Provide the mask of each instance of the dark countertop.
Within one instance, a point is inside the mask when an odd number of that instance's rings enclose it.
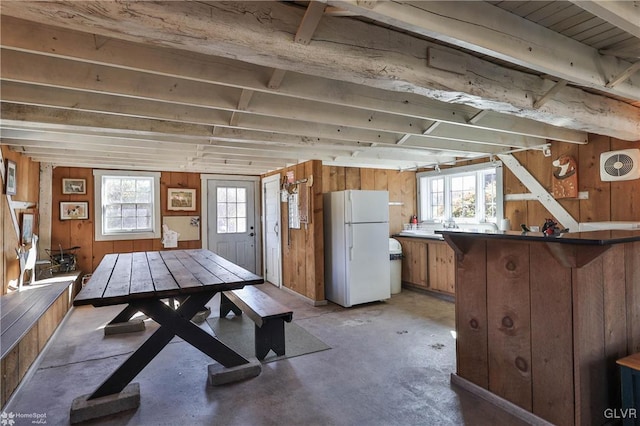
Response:
[[[525,233],[517,231],[503,231],[473,232],[450,229],[445,230],[437,230],[436,233],[445,236],[464,236],[470,238],[504,239],[508,240],[535,241],[551,243],[591,245],[607,245],[640,241],[640,230],[613,230],[581,232],[573,232],[562,234],[555,236],[546,236],[540,232],[531,232]]]

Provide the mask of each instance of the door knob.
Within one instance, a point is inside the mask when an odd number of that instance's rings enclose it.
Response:
[[[253,237],[255,234],[253,232],[248,235],[251,237]]]

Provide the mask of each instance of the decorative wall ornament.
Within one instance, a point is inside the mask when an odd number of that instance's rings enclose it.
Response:
[[[196,189],[172,188],[168,188],[167,205],[167,210],[174,211],[196,211]]]
[[[10,160],[7,160],[6,173],[5,178],[6,182],[5,193],[8,195],[16,195],[17,189],[17,167],[16,163]]]
[[[64,178],[62,180],[62,194],[86,194],[86,179]]]
[[[574,157],[569,155],[562,155],[552,162],[555,169],[553,173],[553,185],[552,189],[554,198],[558,199],[565,198],[578,198],[578,182],[577,163]]]
[[[60,220],[68,220],[87,219],[89,218],[88,211],[88,202],[79,202],[73,201],[71,202],[60,202]]]

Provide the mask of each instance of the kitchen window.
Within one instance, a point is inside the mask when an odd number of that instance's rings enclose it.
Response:
[[[420,221],[433,221],[440,222],[453,220],[458,223],[481,223],[485,222],[498,223],[503,216],[502,171],[501,163],[492,162],[489,167],[486,163],[478,165],[451,168],[417,174],[419,213]]]
[[[95,206],[95,241],[141,239],[160,238],[160,200],[159,187],[160,173],[144,172],[114,171],[94,170]]]

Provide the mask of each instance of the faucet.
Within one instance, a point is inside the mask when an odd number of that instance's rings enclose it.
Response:
[[[453,218],[451,218],[444,222],[443,221],[443,225],[445,229],[454,228],[458,228],[458,226],[455,222]]]

